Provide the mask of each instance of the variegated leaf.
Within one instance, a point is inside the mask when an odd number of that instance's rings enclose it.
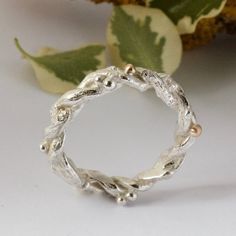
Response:
[[[25,58],[30,62],[34,70],[39,83],[42,88],[46,91],[53,93],[63,93],[77,86],[83,79],[86,75],[88,73],[103,67],[105,66],[105,47],[101,45],[90,45],[77,49],[71,51],[63,52],[58,52],[57,50],[50,48],[45,48],[41,49],[37,56],[33,56],[24,51],[20,45],[17,39],[15,41],[17,47]]]
[[[108,26],[107,37],[108,44],[111,54],[111,58],[114,64],[119,66],[123,66],[127,63],[131,63],[135,65],[155,70],[160,72],[173,73],[178,66],[179,65],[182,53],[182,47],[179,35],[175,26],[163,12],[159,10],[140,6],[128,5],[114,7],[113,14]]]
[[[227,0],[169,0],[146,0],[146,5],[150,7],[161,9],[176,25],[180,34],[193,33],[195,30],[197,23],[200,19],[205,18],[213,17],[220,13],[226,1]]]

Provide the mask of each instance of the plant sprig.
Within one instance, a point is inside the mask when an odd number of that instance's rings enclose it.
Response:
[[[141,66],[161,72],[172,73],[176,70],[180,63],[182,53],[181,34],[192,33],[194,32],[199,21],[204,18],[211,18],[220,13],[227,0],[201,0],[197,1],[185,0],[118,0],[114,1],[106,0],[92,0],[97,3],[106,1],[118,4],[126,4],[121,6],[114,6],[111,18],[107,30],[107,43],[109,51],[113,64],[121,67],[127,63],[131,63],[137,66]],[[33,68],[40,85],[44,90],[55,93],[62,93],[78,85],[88,73],[95,70],[106,66],[105,55],[105,46],[96,44],[90,45],[80,48],[63,52],[49,48],[43,49],[41,54],[33,56],[24,50],[16,38],[15,42],[17,47],[23,56],[29,61]]]

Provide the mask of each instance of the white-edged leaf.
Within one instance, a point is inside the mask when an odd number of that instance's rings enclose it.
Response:
[[[107,38],[108,44],[111,54],[111,58],[114,64],[118,66],[123,66],[127,63],[131,63],[135,65],[155,70],[160,72],[173,73],[180,63],[182,52],[182,44],[179,35],[175,26],[167,16],[161,11],[157,9],[132,5],[114,6],[113,14],[107,29]]]
[[[207,18],[214,17],[221,12],[227,0],[146,0],[146,6],[161,9],[176,25],[180,34],[193,33],[199,20],[203,18]]]
[[[53,93],[63,93],[77,86],[89,72],[96,70],[105,66],[105,47],[101,45],[88,45],[74,50],[63,52],[58,52],[57,50],[50,48],[43,48],[36,56],[32,56],[22,49],[17,39],[15,41],[17,47],[25,58],[29,61],[33,68],[35,72],[38,81],[41,87],[46,91]]]

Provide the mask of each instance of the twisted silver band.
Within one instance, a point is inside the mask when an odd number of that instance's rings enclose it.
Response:
[[[136,68],[131,65],[126,65],[125,71],[113,66],[88,74],[77,88],[66,93],[53,105],[51,112],[51,125],[45,130],[45,138],[40,147],[42,151],[47,153],[53,169],[55,173],[62,177],[68,183],[82,189],[90,189],[101,190],[116,198],[117,202],[123,204],[130,200],[136,200],[138,192],[147,190],[153,186],[157,181],[170,176],[176,171],[183,161],[187,150],[193,143],[196,137],[201,134],[201,126],[197,124],[195,116],[188,101],[185,96],[182,88],[166,74],[156,72],[142,68]],[[178,119],[174,145],[162,153],[159,159],[152,168],[145,171],[132,178],[116,176],[107,176],[99,171],[77,168],[73,161],[67,157],[63,149],[65,138],[65,131],[67,126],[88,101],[97,97],[116,90],[124,85],[128,85],[142,92],[150,88],[154,88],[158,97],[171,108],[175,110],[178,114]]]

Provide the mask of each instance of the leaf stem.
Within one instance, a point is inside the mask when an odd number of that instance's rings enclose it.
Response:
[[[20,52],[21,52],[24,57],[27,57],[32,58],[32,56],[25,51],[21,46],[19,42],[18,38],[14,38],[14,41],[15,45]]]

